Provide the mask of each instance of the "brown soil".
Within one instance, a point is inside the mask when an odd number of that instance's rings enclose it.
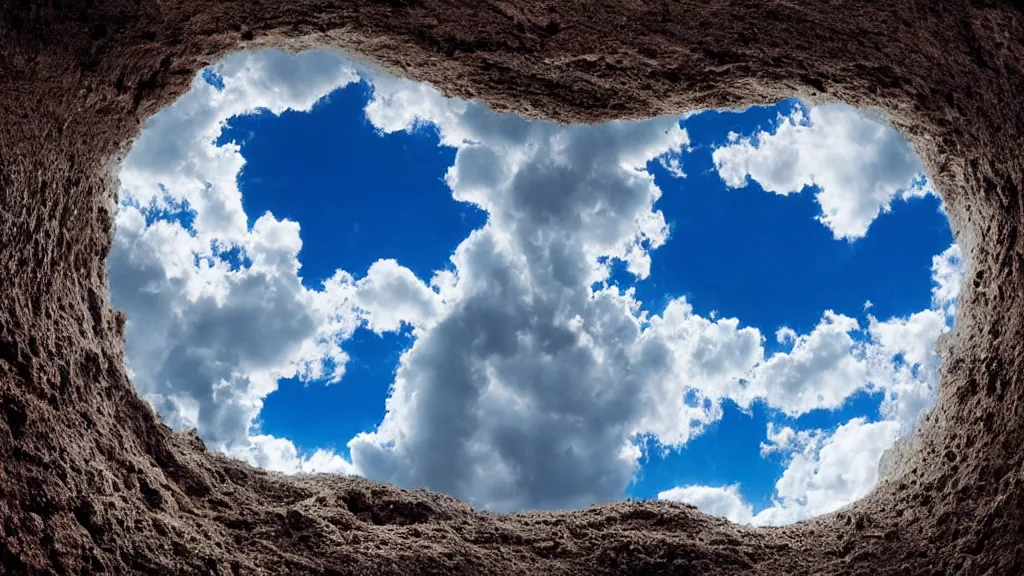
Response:
[[[1022,254],[1024,166],[1024,18],[1012,0],[347,0],[6,0],[0,11],[0,573],[229,574],[1024,574],[1024,260]],[[104,265],[111,241],[116,166],[144,119],[182,94],[199,68],[236,49],[270,45],[296,49],[331,44],[455,95],[482,99],[501,109],[566,121],[593,121],[777,101],[790,96],[884,109],[926,162],[970,263],[954,335],[942,343],[944,367],[938,404],[874,493],[845,511],[786,528],[758,529],[735,526],[682,505],[668,503],[612,504],[571,512],[491,515],[442,496],[343,477],[288,477],[267,473],[208,452],[197,438],[168,431],[134,391],[123,367],[123,315],[110,308]]]

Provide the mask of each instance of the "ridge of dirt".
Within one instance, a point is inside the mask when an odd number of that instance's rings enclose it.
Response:
[[[696,0],[350,0],[245,1],[10,0],[0,5],[0,567],[4,574],[872,574],[1024,574],[1024,261],[1022,251],[1024,164],[1024,22],[1017,3],[1008,1]],[[197,437],[170,432],[136,394],[124,370],[124,315],[110,308],[104,263],[111,244],[117,164],[147,117],[185,92],[198,69],[234,50],[263,46],[300,50],[331,45],[454,95],[485,100],[496,108],[535,117],[591,122],[771,102],[790,96],[883,109],[923,158],[969,263],[954,334],[941,344],[944,361],[938,402],[909,443],[887,460],[885,479],[872,494],[843,511],[789,527],[762,529],[736,526],[687,506],[664,502],[620,503],[562,512],[492,515],[443,496],[344,477],[274,475],[208,452]]]

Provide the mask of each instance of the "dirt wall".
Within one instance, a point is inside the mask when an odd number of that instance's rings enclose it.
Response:
[[[222,0],[9,0],[0,4],[0,572],[14,574],[872,574],[1024,574],[1024,293],[1021,190],[1024,185],[1024,17],[1010,1],[720,0],[294,0],[290,2]],[[266,45],[293,49],[332,45],[454,95],[485,100],[498,109],[565,121],[597,121],[774,102],[790,96],[883,109],[922,157],[970,263],[953,334],[942,343],[944,362],[938,403],[876,491],[844,512],[771,530],[740,527],[674,503],[622,503],[566,512],[493,516],[446,497],[342,477],[287,477],[268,473],[208,452],[199,439],[167,430],[134,391],[124,369],[123,315],[110,308],[104,262],[111,244],[117,164],[147,117],[185,92],[197,70],[231,51]]]

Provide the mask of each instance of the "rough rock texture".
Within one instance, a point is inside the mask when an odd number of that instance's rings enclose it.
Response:
[[[1011,0],[255,0],[7,0],[0,4],[0,573],[228,574],[1024,574],[1024,261],[1022,255],[1024,164],[1024,17]],[[198,438],[171,433],[135,393],[123,367],[123,315],[110,308],[104,263],[111,242],[116,166],[145,118],[183,93],[198,69],[233,50],[271,45],[295,49],[331,44],[459,96],[484,99],[496,107],[566,121],[593,121],[769,102],[796,95],[812,101],[838,100],[885,110],[926,162],[970,263],[954,335],[941,344],[945,360],[938,405],[894,461],[877,491],[845,511],[789,527],[761,530],[736,526],[675,503],[616,504],[560,513],[490,515],[436,494],[410,492],[353,478],[275,476],[207,452]]]

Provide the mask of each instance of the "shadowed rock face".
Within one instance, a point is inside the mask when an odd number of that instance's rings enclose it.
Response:
[[[0,573],[228,574],[1024,574],[1024,265],[1021,236],[1024,177],[1024,18],[1011,1],[864,0],[464,0],[238,1],[16,0],[0,6]],[[944,367],[937,405],[908,444],[886,461],[885,478],[874,493],[846,510],[794,526],[762,529],[735,526],[678,503],[623,503],[557,513],[490,515],[444,496],[341,477],[283,477],[207,452],[197,437],[171,433],[135,393],[124,369],[123,316],[109,306],[104,262],[112,239],[116,167],[145,118],[183,93],[198,69],[230,52],[257,46],[337,46],[408,77],[430,82],[450,95],[482,99],[498,109],[566,121],[598,121],[773,102],[794,95],[813,103],[833,100],[885,110],[922,157],[970,263],[954,333],[941,343]]]

